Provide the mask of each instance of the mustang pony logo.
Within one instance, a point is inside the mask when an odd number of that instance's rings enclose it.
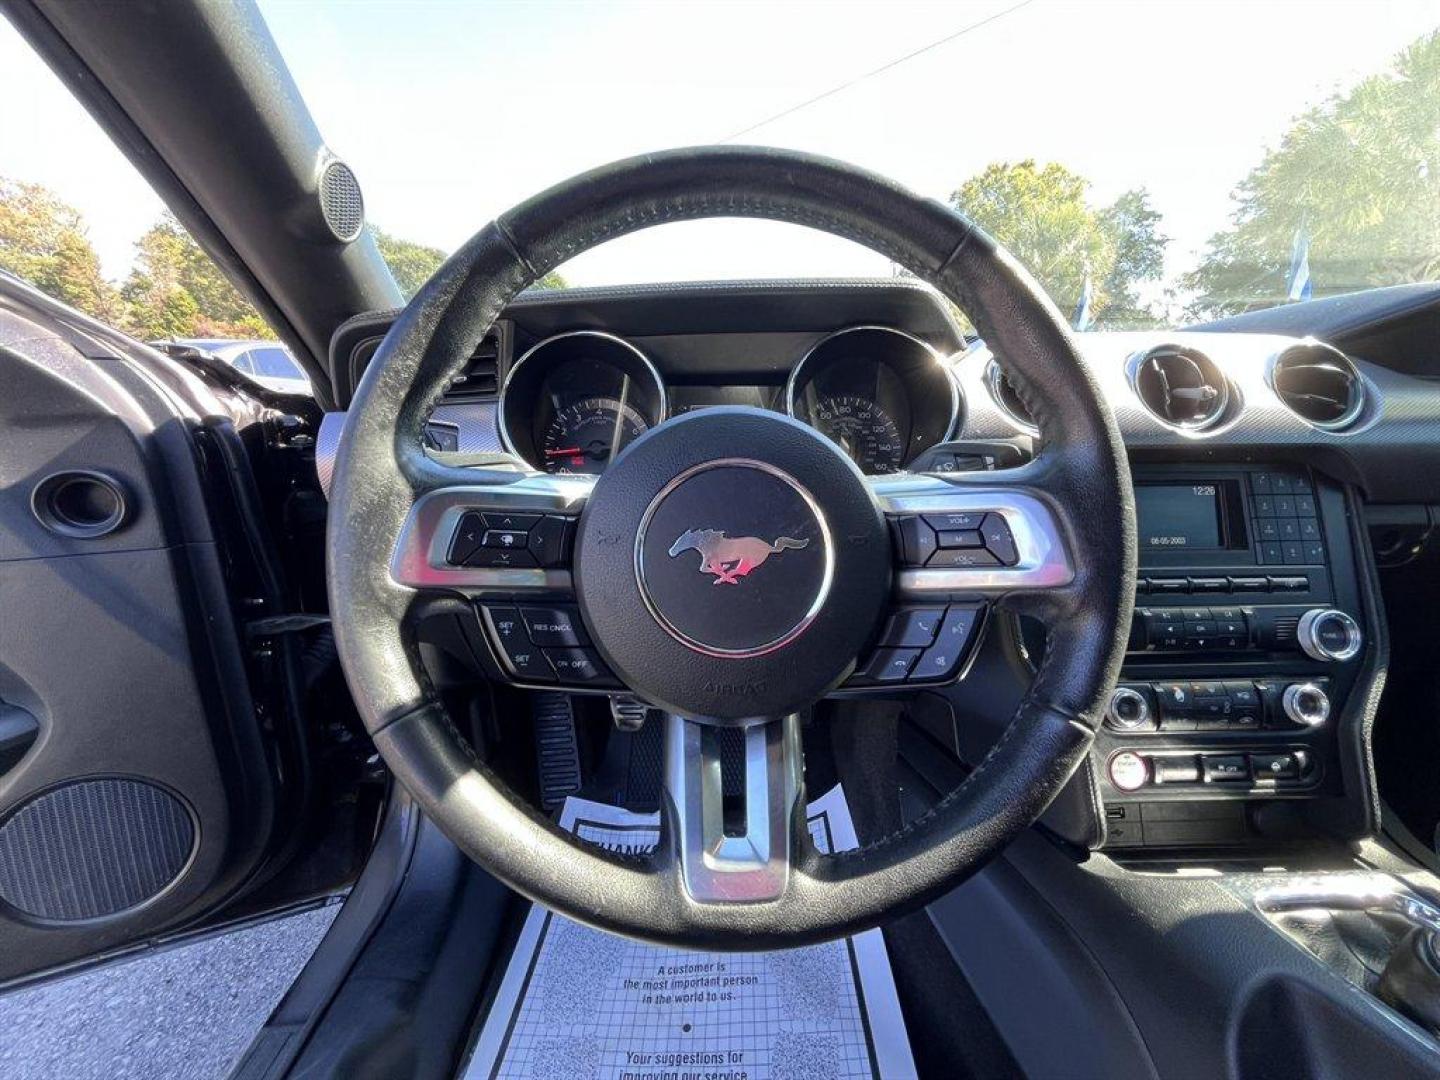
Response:
[[[668,551],[672,558],[692,548],[701,554],[700,571],[716,576],[713,584],[739,584],[739,580],[768,559],[770,555],[789,549],[799,550],[807,547],[810,541],[781,536],[772,544],[755,537],[728,538],[723,530],[706,529],[700,530],[691,529],[680,535]]]

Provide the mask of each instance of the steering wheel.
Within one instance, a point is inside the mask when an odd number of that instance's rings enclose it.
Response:
[[[1043,811],[1083,760],[1121,664],[1132,612],[1136,549],[1133,502],[1124,448],[1112,416],[1057,310],[1010,255],[958,213],[875,175],[828,159],[766,148],[704,147],[624,159],[553,187],[489,223],[450,258],[399,315],[360,381],[338,449],[327,532],[329,597],[339,654],[359,711],[392,773],[463,852],[524,896],[582,922],[638,938],[685,947],[751,950],[802,945],[865,929],[924,904],[973,873]],[[424,420],[508,302],[547,271],[602,242],[655,224],[720,216],[760,217],[811,226],[862,243],[912,271],[965,310],[1006,368],[1040,428],[1042,451],[1023,468],[970,475],[865,477],[836,445],[796,420],[757,409],[722,407],[687,413],[645,433],[596,478],[550,476],[527,469],[451,469],[424,453]],[[665,711],[665,789],[658,847],[646,858],[612,856],[567,834],[516,794],[472,752],[426,678],[413,633],[413,606],[426,595],[549,597],[573,593],[598,654],[630,693]],[[807,830],[797,715],[849,676],[892,601],[992,602],[1044,621],[1049,642],[1030,689],[995,747],[954,792],[895,834],[845,853],[819,854]],[[469,571],[448,566],[445,551],[461,515],[472,508],[536,514],[580,513],[570,566]],[[1008,565],[898,568],[887,517],[998,514],[1016,545]],[[717,726],[743,726],[746,770],[743,823],[723,821]]]

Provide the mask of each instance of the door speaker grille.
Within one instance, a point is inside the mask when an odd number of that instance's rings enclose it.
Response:
[[[183,872],[195,845],[195,827],[185,807],[176,797],[156,785],[128,778],[106,778],[73,782],[51,790],[24,804],[0,826],[0,900],[25,915],[52,921],[75,921],[111,916],[137,906],[159,894]]]

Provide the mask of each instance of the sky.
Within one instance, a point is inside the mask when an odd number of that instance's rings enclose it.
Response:
[[[746,134],[737,141],[796,148],[849,160],[940,199],[993,161],[1057,161],[1088,178],[1096,206],[1133,187],[1146,186],[1168,236],[1167,278],[1193,267],[1208,237],[1227,223],[1233,188],[1302,111],[1386,65],[1402,46],[1440,24],[1440,0],[1350,3],[1175,0],[1123,3],[1099,0],[969,0],[951,3],[841,2],[499,3],[260,0],[261,9],[327,142],[359,174],[369,220],[393,234],[449,250],[514,203],[589,167],[643,151],[719,141],[839,85],[855,84]],[[158,199],[13,30],[0,21],[0,176],[45,183],[83,212],[107,275],[119,279],[130,267],[134,242],[163,209]],[[727,221],[671,225],[612,242],[561,268],[572,284],[738,277],[890,273],[888,261],[848,243],[788,225]],[[866,79],[863,75],[969,27],[973,29]]]

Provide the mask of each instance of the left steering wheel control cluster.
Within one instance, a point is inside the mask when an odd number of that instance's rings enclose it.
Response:
[[[450,566],[495,569],[554,568],[569,565],[575,519],[567,516],[471,510],[464,513],[457,524],[446,558]]]

